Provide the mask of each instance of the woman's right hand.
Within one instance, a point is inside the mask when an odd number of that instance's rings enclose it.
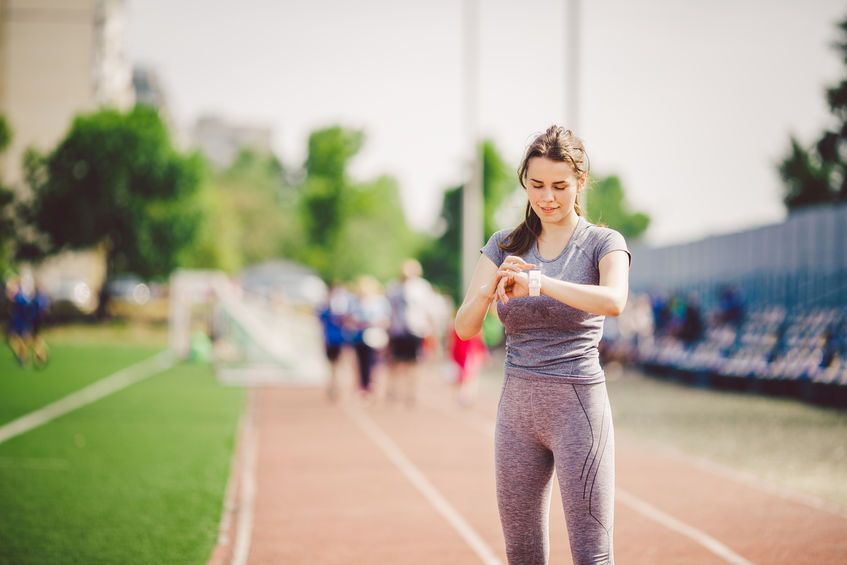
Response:
[[[529,291],[527,270],[535,269],[535,265],[527,262],[522,257],[509,255],[503,262],[498,270],[496,280],[496,289],[495,294],[496,298],[504,304],[508,303],[509,299],[528,295]]]

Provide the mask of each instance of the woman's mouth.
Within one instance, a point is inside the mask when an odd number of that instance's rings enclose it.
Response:
[[[547,214],[555,212],[558,209],[555,207],[548,207],[540,206],[541,211]]]

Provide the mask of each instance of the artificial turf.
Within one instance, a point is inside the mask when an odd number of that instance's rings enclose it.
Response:
[[[183,363],[0,444],[0,564],[71,563],[89,564],[102,563],[205,563],[215,544],[244,396],[244,389],[220,386],[209,366]],[[52,362],[44,372],[18,371],[8,378],[5,364],[0,382],[0,413],[6,421],[150,356],[157,350],[148,344],[134,345],[99,344],[54,345]]]

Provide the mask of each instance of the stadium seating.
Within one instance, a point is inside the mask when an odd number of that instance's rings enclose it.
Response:
[[[651,374],[702,386],[800,398],[820,404],[847,407],[847,312],[839,308],[787,309],[779,304],[751,308],[738,326],[718,322],[719,316],[706,316],[707,324],[701,340],[687,344],[671,333],[633,342],[631,359]],[[621,351],[622,345],[617,343],[614,351]]]

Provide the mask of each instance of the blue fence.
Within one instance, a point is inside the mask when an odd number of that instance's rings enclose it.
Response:
[[[793,213],[782,223],[731,234],[716,236],[689,243],[655,248],[634,246],[631,282],[633,292],[645,292],[658,288],[673,293],[697,292],[704,306],[713,307],[718,288],[728,282],[739,286],[749,306],[779,304],[789,308],[841,307],[847,305],[847,204],[809,209]]]

